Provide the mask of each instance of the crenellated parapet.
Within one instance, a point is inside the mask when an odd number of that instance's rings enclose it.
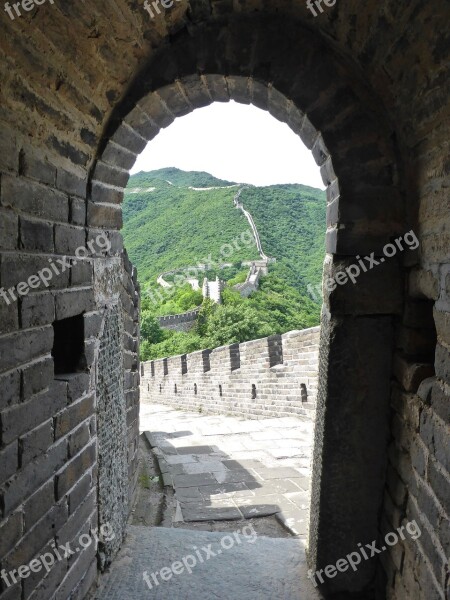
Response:
[[[205,350],[192,353],[143,363],[141,398],[143,402],[153,402],[167,404],[179,408],[219,414],[231,414],[254,418],[297,415],[314,420],[318,380],[318,362],[320,327],[308,329],[220,347],[213,350]]]

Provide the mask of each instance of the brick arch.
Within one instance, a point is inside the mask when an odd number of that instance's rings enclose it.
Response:
[[[195,27],[177,37],[145,66],[110,119],[89,178],[88,222],[92,226],[115,230],[121,226],[121,203],[131,167],[148,142],[177,118],[213,102],[233,100],[265,109],[296,132],[313,154],[327,186],[327,255],[324,271],[326,276],[356,261],[358,256],[380,251],[384,244],[404,231],[404,203],[401,187],[401,171],[391,127],[382,105],[364,81],[363,73],[340,57],[326,41],[296,23],[252,18],[251,23],[243,18],[207,27]],[[393,347],[393,320],[402,311],[402,272],[395,262],[368,273],[357,285],[348,284],[326,293],[322,320],[320,382],[317,417],[310,536],[310,563],[320,569],[355,550],[359,541],[377,539],[385,476],[391,366]],[[338,583],[329,578],[327,592],[362,592],[371,586],[375,572],[375,561],[365,561],[356,572],[343,574]]]

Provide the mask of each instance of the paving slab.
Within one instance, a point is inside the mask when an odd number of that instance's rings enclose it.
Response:
[[[303,542],[297,539],[277,539],[253,535],[251,528],[243,531],[245,535],[189,530],[129,526],[126,542],[112,568],[102,582],[102,586],[94,596],[93,600],[205,600],[219,599],[258,600],[319,600],[322,598],[307,577],[307,569]],[[192,565],[189,573],[182,560]],[[201,562],[195,550],[200,552]],[[149,582],[144,581],[144,573]]]
[[[285,417],[255,420],[248,420],[227,416],[208,416],[175,409],[166,406],[143,404],[141,408],[141,426],[159,461],[165,485],[173,485],[178,507],[177,518],[182,518],[186,523],[209,519],[214,520],[249,518],[273,514],[296,535],[306,536],[306,525],[308,518],[304,508],[309,506],[310,468],[313,440],[313,423],[294,417]],[[200,499],[204,502],[194,506]]]

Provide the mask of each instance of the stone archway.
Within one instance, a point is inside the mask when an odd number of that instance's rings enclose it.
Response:
[[[233,100],[266,109],[279,120],[286,122],[312,151],[327,186],[327,258],[324,271],[326,278],[368,254],[378,255],[390,238],[404,232],[404,208],[396,149],[382,104],[368,92],[360,71],[342,63],[327,44],[297,24],[275,19],[230,19],[225,30],[222,25],[193,27],[160,52],[142,69],[108,123],[89,181],[88,219],[91,225],[115,229],[121,227],[121,203],[130,168],[148,141],[176,118],[212,102]],[[320,382],[317,417],[310,541],[310,560],[318,569],[353,551],[359,541],[377,539],[386,465],[391,362],[394,349],[393,318],[402,311],[402,274],[397,263],[385,264],[365,275],[356,285],[349,284],[326,292],[322,323]],[[336,585],[329,579],[328,592],[358,593],[371,587],[376,565],[368,561],[355,573],[345,574]]]

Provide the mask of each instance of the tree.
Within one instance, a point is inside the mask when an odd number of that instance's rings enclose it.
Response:
[[[151,344],[155,344],[161,342],[164,338],[164,332],[160,326],[158,320],[149,312],[143,312],[141,320],[141,336],[145,342],[146,341]]]
[[[251,340],[267,336],[271,334],[270,328],[266,322],[260,320],[260,316],[256,310],[248,306],[242,305],[235,306],[230,305],[228,306],[220,306],[208,320],[206,330],[206,337],[209,347],[214,348],[223,345]]]

